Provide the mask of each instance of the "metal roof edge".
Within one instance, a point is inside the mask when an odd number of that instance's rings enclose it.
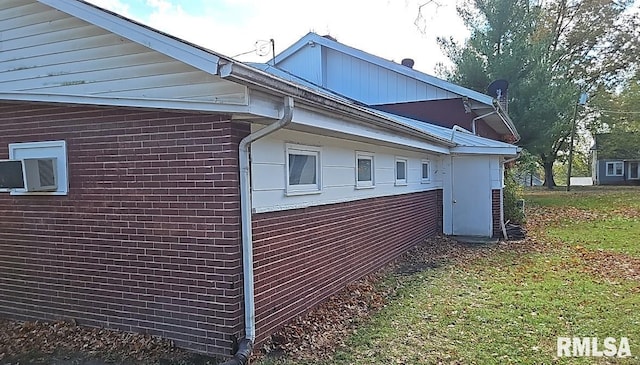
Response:
[[[404,75],[424,82],[459,95],[468,97],[487,106],[496,110],[500,118],[516,139],[516,141],[521,138],[514,124],[506,112],[500,105],[496,99],[490,96],[447,81],[402,65],[367,52],[324,37],[313,32],[309,32],[295,43],[274,57],[270,62],[275,61],[276,64],[288,58],[310,42],[314,42],[324,46],[391,70]]]
[[[275,59],[276,64],[289,57],[311,41],[349,55],[397,72],[409,77],[420,80],[446,90],[460,95],[468,97],[492,107],[494,98],[490,96],[447,81],[425,73],[402,65],[367,52],[324,37],[310,31],[309,33],[276,56]]]
[[[495,100],[494,105],[498,114],[507,127],[511,132],[515,139],[514,143],[519,141],[521,138],[516,128],[508,114],[497,100],[493,99]]]
[[[255,87],[289,95],[302,99],[312,104],[331,108],[339,112],[349,114],[387,128],[423,138],[432,142],[451,147],[456,145],[452,141],[399,122],[368,108],[330,94],[322,93],[305,86],[281,78],[269,73],[233,60],[232,62],[221,64],[220,77],[245,84],[249,84]]]
[[[518,152],[517,146],[513,146],[513,148],[505,147],[490,147],[482,146],[478,147],[472,146],[458,146],[456,147],[452,147],[449,151],[453,154],[473,154],[492,155],[513,156],[517,156]]]

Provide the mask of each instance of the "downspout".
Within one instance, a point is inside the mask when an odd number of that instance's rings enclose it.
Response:
[[[508,237],[506,229],[506,225],[504,221],[504,187],[503,185],[502,190],[500,196],[500,217],[501,227],[504,239],[508,241]]]
[[[499,113],[498,112],[498,110],[494,110],[494,111],[488,113],[474,118],[471,123],[472,134],[476,135],[476,124],[477,120],[482,119],[493,114]]]
[[[244,292],[245,320],[245,338],[240,342],[238,350],[231,359],[220,365],[237,365],[246,364],[251,354],[256,335],[255,320],[255,308],[254,285],[252,227],[252,221],[249,148],[252,143],[288,125],[292,121],[294,104],[292,96],[284,96],[284,112],[281,119],[243,138],[239,144],[239,161],[240,183],[242,238]]]

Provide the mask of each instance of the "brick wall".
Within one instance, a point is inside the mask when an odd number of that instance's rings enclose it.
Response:
[[[257,341],[263,341],[274,330],[295,316],[304,312],[357,278],[373,271],[424,239],[441,231],[442,221],[442,190],[376,198],[288,211],[254,214],[253,219],[255,274]]]
[[[0,159],[8,156],[7,143],[65,139],[68,147],[70,188],[68,196],[13,196],[0,192],[0,316],[22,320],[76,318],[80,324],[148,333],[175,340],[179,346],[209,353],[228,353],[231,347],[231,335],[243,332],[242,276],[237,161],[239,139],[248,133],[248,127],[227,121],[229,117],[156,111],[0,103]]]
[[[498,238],[502,237],[501,221],[500,214],[500,198],[503,190],[498,189],[494,189],[496,190],[492,190],[492,211],[493,237]]]

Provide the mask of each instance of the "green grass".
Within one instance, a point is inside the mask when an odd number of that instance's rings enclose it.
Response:
[[[550,223],[538,239],[552,243],[533,250],[492,249],[489,254],[400,278],[391,276],[387,280],[401,282],[400,288],[389,304],[348,339],[346,348],[339,349],[331,359],[323,361],[264,360],[261,365],[282,364],[523,364],[640,364],[640,282],[626,277],[614,277],[606,267],[595,268],[580,255],[583,247],[596,255],[600,252],[617,254],[617,261],[632,260],[640,256],[640,222],[628,213],[640,209],[640,189],[590,189],[569,192],[528,191],[526,198],[530,204],[549,207],[558,211],[558,220]],[[556,358],[556,340],[558,336],[569,337],[628,337],[633,358]],[[571,223],[571,218],[562,215],[563,207],[572,207],[593,212],[604,212],[601,218]]]
[[[549,227],[548,232],[549,236],[560,240],[570,245],[578,245],[593,250],[600,250],[616,252],[640,258],[640,220],[638,219],[619,217],[615,217],[610,219],[594,221],[595,222],[582,222],[570,224],[566,224],[556,227]]]
[[[561,336],[617,337],[624,336],[640,340],[640,322],[634,309],[640,307],[640,299],[634,290],[638,284],[629,282],[614,285],[596,280],[573,268],[559,268],[560,257],[531,256],[524,260],[508,255],[501,256],[488,260],[482,260],[463,269],[450,268],[438,271],[428,277],[414,277],[404,288],[400,297],[373,319],[371,323],[351,338],[349,350],[338,353],[331,363],[340,364],[362,363],[381,364],[402,363],[407,364],[427,364],[455,362],[466,364],[540,364],[553,362],[556,354],[556,337]],[[571,360],[564,362],[575,364],[593,364],[593,359]],[[640,345],[632,342],[632,353],[640,354]],[[637,358],[619,362],[629,364],[637,362]]]
[[[571,207],[588,210],[602,212],[614,212],[620,209],[625,209],[640,210],[640,187],[635,186],[631,187],[608,187],[595,186],[591,187],[572,187],[571,191],[567,192],[561,188],[550,190],[541,187],[527,190],[525,197],[527,204],[531,203],[542,206],[553,207]]]

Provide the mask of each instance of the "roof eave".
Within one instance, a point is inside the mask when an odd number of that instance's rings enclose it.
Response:
[[[495,108],[497,113],[500,117],[510,132],[514,137],[513,143],[518,142],[521,138],[515,126],[507,113],[497,99],[494,99],[493,104]]]
[[[429,134],[412,127],[396,123],[388,118],[365,108],[354,103],[349,103],[329,95],[320,95],[315,91],[301,85],[293,83],[257,69],[232,60],[232,62],[221,63],[220,77],[236,82],[273,93],[289,95],[303,100],[313,105],[335,110],[342,114],[377,125],[381,127],[421,138],[434,143],[448,147],[457,146],[452,141]]]
[[[312,32],[310,32],[298,41],[275,57],[275,62],[278,63],[289,57],[310,42],[313,42],[340,52],[345,53],[365,61],[377,64],[382,67],[390,69],[406,76],[426,82],[440,88],[471,99],[491,107],[494,99],[490,96],[449,82],[413,69],[383,58],[324,37]]]
[[[498,155],[506,157],[514,157],[518,155],[519,150],[517,146],[509,147],[488,147],[466,146],[458,146],[450,149],[452,154],[471,154],[494,155]]]
[[[411,68],[401,65],[366,52],[326,38],[312,32],[310,32],[295,43],[276,56],[275,57],[275,63],[281,62],[296,52],[310,42],[314,42],[321,45],[340,52],[346,53],[354,57],[370,62],[374,63],[409,77],[423,81],[440,88],[470,99],[481,104],[486,105],[489,110],[494,109],[508,130],[514,137],[516,142],[521,139],[515,126],[508,115],[504,110],[496,99],[490,96],[438,78],[415,70]]]

